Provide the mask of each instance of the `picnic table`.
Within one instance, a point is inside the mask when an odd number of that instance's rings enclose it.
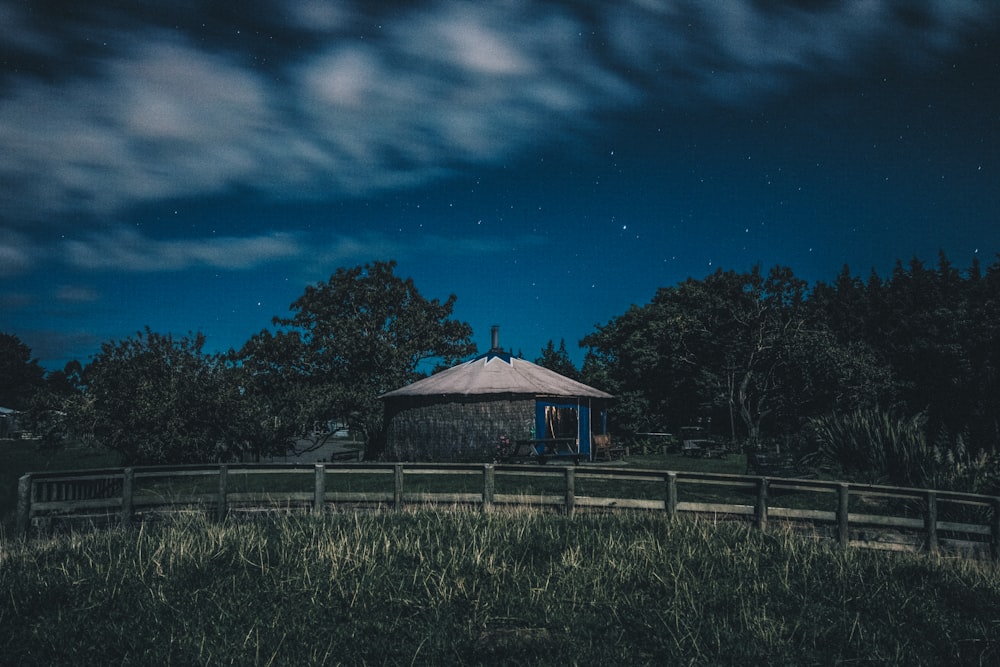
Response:
[[[776,452],[758,451],[747,452],[746,474],[751,474],[768,477],[801,478],[816,477],[814,472],[806,470],[802,470],[795,459],[789,455]]]
[[[544,463],[550,458],[571,458],[577,463],[587,455],[579,453],[579,446],[576,438],[545,438],[543,439],[527,439],[515,441],[513,450],[508,457],[508,461],[527,460],[534,460],[540,463]]]
[[[725,458],[728,454],[728,449],[723,445],[708,439],[688,439],[682,441],[682,454],[685,456],[691,456],[703,458]]]

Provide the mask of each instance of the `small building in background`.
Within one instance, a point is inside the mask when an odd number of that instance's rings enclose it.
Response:
[[[22,434],[18,424],[18,411],[4,407],[0,407],[0,439],[15,439],[20,438]]]
[[[386,431],[386,456],[393,461],[482,462],[502,459],[519,444],[535,447],[538,452],[559,452],[583,460],[591,460],[595,453],[595,442],[606,442],[606,416],[612,395],[505,352],[499,348],[498,329],[494,327],[490,352],[381,396],[384,403]]]

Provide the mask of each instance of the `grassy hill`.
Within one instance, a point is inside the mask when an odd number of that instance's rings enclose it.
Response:
[[[572,518],[536,512],[419,511],[396,513],[293,515],[214,523],[196,514],[131,530],[98,531],[2,545],[0,561],[0,654],[5,664],[605,664],[828,664],[871,661],[904,664],[997,664],[1000,660],[1000,570],[994,565],[861,550],[837,551],[775,528],[763,534],[738,524],[716,524],[686,519],[670,523],[660,514],[583,515]]]

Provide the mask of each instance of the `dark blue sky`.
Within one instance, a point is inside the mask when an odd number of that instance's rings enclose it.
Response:
[[[785,264],[808,281],[832,280],[845,263],[862,277],[916,256],[932,264],[941,249],[960,267],[995,261],[1000,247],[1000,7],[991,0],[642,1],[606,3],[504,2],[327,3],[316,0],[259,0],[220,10],[216,3],[180,2],[167,11],[115,2],[0,2],[0,330],[18,334],[49,369],[90,357],[103,341],[126,337],[146,326],[163,333],[205,332],[213,350],[238,346],[336,268],[392,258],[427,297],[458,296],[455,315],[472,324],[480,350],[489,347],[489,325],[501,324],[503,345],[534,359],[548,340],[565,339],[576,361],[578,339],[662,287],[716,270]]]

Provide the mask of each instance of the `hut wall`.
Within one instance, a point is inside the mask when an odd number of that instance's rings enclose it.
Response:
[[[505,438],[511,441],[533,437],[535,414],[535,398],[513,397],[463,398],[411,398],[394,400],[386,404],[386,454],[394,460],[408,461],[461,462],[488,462],[496,459],[498,447]]]

